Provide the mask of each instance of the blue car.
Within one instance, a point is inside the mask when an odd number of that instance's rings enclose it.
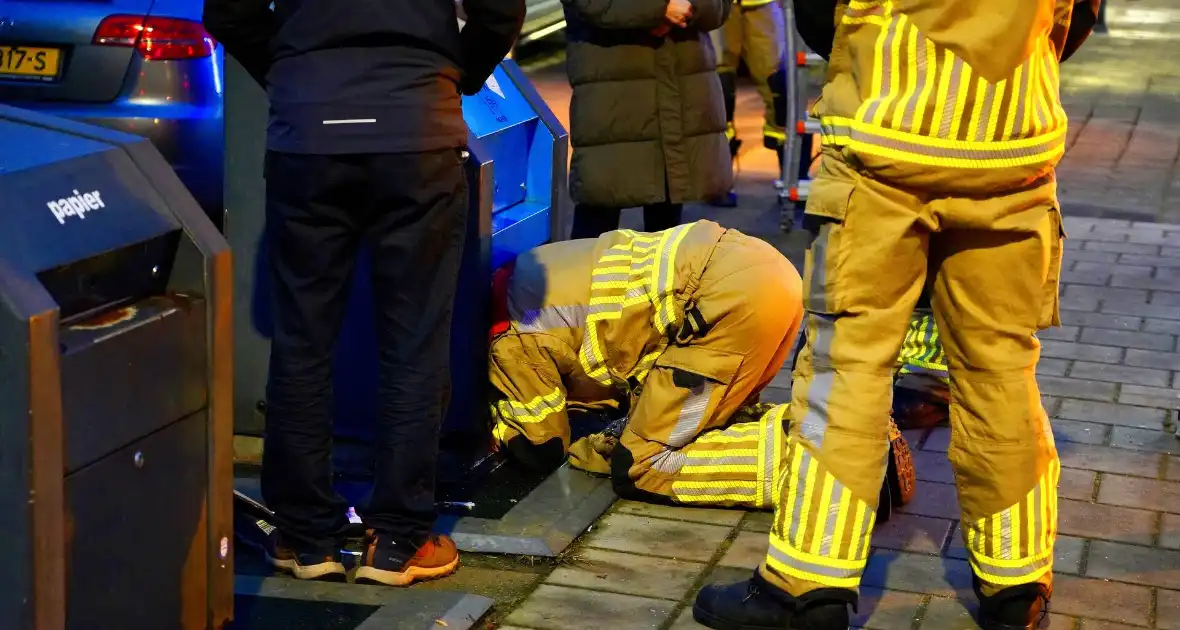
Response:
[[[151,139],[209,215],[220,225],[223,208],[223,51],[201,26],[202,0],[0,0],[0,99],[2,103],[130,132]]]

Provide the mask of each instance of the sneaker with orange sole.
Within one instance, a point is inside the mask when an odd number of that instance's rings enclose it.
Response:
[[[443,535],[431,534],[427,541],[407,560],[399,544],[386,534],[369,530],[365,539],[365,550],[355,576],[355,582],[365,584],[378,584],[390,586],[407,586],[415,582],[445,577],[455,572],[460,564],[457,547],[451,538]]]

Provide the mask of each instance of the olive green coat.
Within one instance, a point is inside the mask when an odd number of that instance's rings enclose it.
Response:
[[[709,31],[721,27],[728,15],[732,0],[693,0],[694,18],[687,28],[674,28],[663,38],[650,32],[665,23],[666,0],[563,0],[567,21],[567,71],[573,91],[569,120],[573,151],[569,188],[573,202],[608,207],[631,207],[666,201],[678,203],[704,200],[728,192],[733,176],[727,141],[724,103]]]

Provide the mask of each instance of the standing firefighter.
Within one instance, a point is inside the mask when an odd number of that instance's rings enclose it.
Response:
[[[722,28],[711,32],[718,59],[718,71],[723,91],[727,124],[726,132],[731,158],[736,159],[741,143],[734,124],[736,104],[736,85],[738,66],[744,61],[764,105],[763,145],[778,152],[780,164],[785,140],[785,110],[782,106],[785,86],[784,44],[785,38],[782,0],[734,0],[734,6]],[[713,205],[725,207],[737,206],[737,194],[731,190],[727,194],[710,200]]]
[[[787,456],[767,557],[749,582],[702,589],[693,616],[708,627],[730,630],[766,628],[845,630],[866,560],[880,485],[887,468],[886,440],[894,366],[911,314],[930,275],[933,304],[951,380],[951,459],[955,472],[964,533],[984,630],[1033,628],[1044,614],[1051,592],[1059,462],[1034,375],[1040,349],[1035,332],[1058,324],[1058,285],[1063,236],[1053,171],[1065,148],[1066,117],[1059,100],[1059,63],[1076,50],[1094,23],[1098,0],[949,0],[828,0],[797,0],[801,33],[813,50],[830,58],[827,82],[815,110],[824,130],[822,161],[808,200],[806,223],[814,237],[806,257],[804,296],[808,336],[795,368]]]
[[[597,239],[576,240],[542,246],[520,257],[508,278],[497,278],[497,322],[491,346],[490,378],[501,397],[494,405],[496,441],[517,461],[542,469],[556,467],[569,453],[572,466],[611,475],[619,495],[645,500],[702,505],[771,508],[776,480],[784,467],[786,405],[749,407],[781,368],[801,324],[801,281],[793,266],[769,244],[704,220],[658,233],[610,232]],[[627,414],[625,427],[571,442],[568,408],[610,410]],[[898,505],[912,494],[912,472],[904,439],[896,432],[892,435],[902,477],[892,476],[887,491]]]

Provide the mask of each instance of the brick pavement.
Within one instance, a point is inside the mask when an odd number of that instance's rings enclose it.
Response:
[[[1115,0],[1110,3],[1111,36],[1095,36],[1063,71],[1063,91],[1071,116],[1070,148],[1060,170],[1061,196],[1069,235],[1062,281],[1062,328],[1045,331],[1038,376],[1062,460],[1054,610],[1045,627],[1055,630],[1180,630],[1180,441],[1174,434],[1180,401],[1180,181],[1176,165],[1180,144],[1180,7],[1174,0]],[[702,628],[691,620],[691,601],[702,584],[744,579],[765,553],[770,514],[652,506],[622,501],[584,536],[577,547],[528,599],[508,614],[501,629],[572,630],[587,628],[686,630]],[[873,630],[966,630],[978,628],[971,618],[970,572],[961,538],[953,479],[946,457],[947,428],[907,434],[915,454],[918,488],[914,502],[875,532],[856,626]],[[773,155],[755,147],[742,151],[742,205],[736,212],[692,207],[686,219],[708,216],[776,243],[797,264],[801,264],[799,235],[779,235],[770,184],[776,172]],[[745,90],[739,100],[739,131],[747,138],[758,138],[757,96]],[[787,401],[791,377],[784,371],[766,392],[770,401]],[[637,215],[625,220],[637,228]]]

